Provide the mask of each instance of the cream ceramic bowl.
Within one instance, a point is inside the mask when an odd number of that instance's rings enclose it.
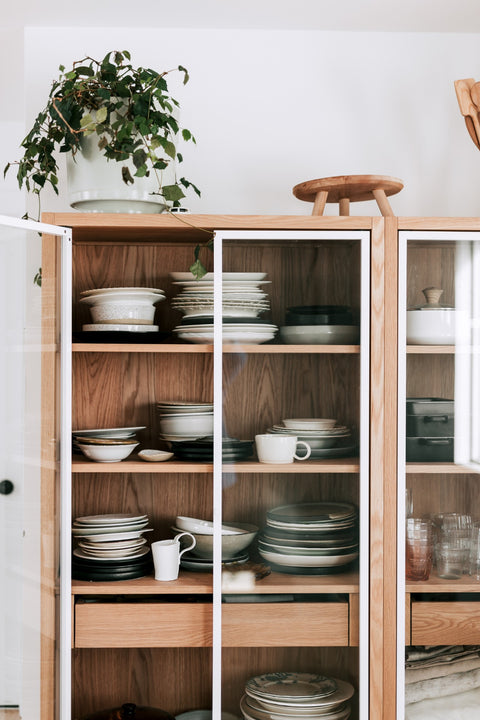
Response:
[[[114,445],[82,444],[78,442],[78,446],[86,457],[96,462],[118,462],[128,457],[138,445],[140,443],[133,443]]]
[[[229,559],[239,554],[243,551],[252,543],[256,536],[258,531],[258,527],[252,524],[240,523],[235,523],[231,524],[243,530],[243,532],[227,535],[222,535],[222,560]],[[213,544],[214,538],[213,534],[206,534],[189,531],[195,537],[196,543],[195,547],[191,550],[191,554],[206,559],[213,559]],[[183,531],[177,527],[172,528],[176,533]]]
[[[359,327],[355,325],[350,326],[344,325],[319,325],[313,326],[303,325],[293,326],[280,326],[280,336],[283,342],[287,344],[336,344],[340,345],[355,344],[359,343]]]
[[[160,416],[160,424],[161,432],[165,435],[182,437],[180,436],[208,436],[213,434],[213,411],[206,413],[188,413],[164,416]]]
[[[454,308],[440,308],[438,309],[417,309],[407,310],[407,325],[406,332],[408,344],[419,345],[419,344],[434,345],[455,344],[457,312]]]
[[[283,419],[283,423],[286,428],[298,430],[325,430],[333,428],[336,423],[336,419],[308,418],[293,418],[289,419]]]
[[[127,292],[119,290],[105,293],[100,292],[80,298],[80,302],[89,306],[93,323],[110,324],[145,324],[149,325],[153,324],[156,304],[165,299],[164,294],[148,291]]]

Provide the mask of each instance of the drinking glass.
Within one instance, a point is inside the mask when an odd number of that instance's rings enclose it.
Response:
[[[432,565],[433,541],[433,526],[431,520],[423,518],[415,518],[411,517],[406,519],[406,579],[414,581],[428,580]]]

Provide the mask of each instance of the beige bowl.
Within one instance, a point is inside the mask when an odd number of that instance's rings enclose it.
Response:
[[[258,527],[252,524],[232,522],[230,524],[235,527],[242,528],[244,532],[236,534],[222,536],[222,560],[229,559],[239,554],[243,551],[252,543],[256,536],[258,531]],[[191,550],[192,555],[206,559],[213,559],[213,544],[214,536],[211,534],[204,534],[196,532],[191,532],[196,541],[195,548]],[[178,528],[172,527],[175,533],[185,532]]]

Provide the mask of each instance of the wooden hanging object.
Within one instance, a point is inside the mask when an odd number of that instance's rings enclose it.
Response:
[[[458,103],[461,113],[464,117],[467,130],[476,147],[480,149],[480,122],[479,113],[480,107],[476,103],[480,103],[480,83],[475,83],[474,78],[456,80],[454,84]]]

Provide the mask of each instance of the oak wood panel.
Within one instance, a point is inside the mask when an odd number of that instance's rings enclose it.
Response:
[[[338,423],[352,428],[353,439],[358,438],[359,396],[359,356],[341,355],[313,355],[292,357],[287,355],[235,356],[224,356],[224,425],[226,433],[233,437],[252,438],[258,433],[263,433],[274,424],[279,424],[283,418],[302,417],[324,417],[337,419]],[[241,410],[238,404],[241,398]]]
[[[208,594],[212,594],[212,573],[187,572],[181,569],[178,580],[171,583],[163,583],[154,580],[153,573],[149,576],[132,580],[113,582],[93,582],[73,580],[72,585],[72,593],[76,595],[117,595]],[[358,572],[351,571],[332,575],[317,576],[289,575],[273,572],[255,581],[255,594],[289,593],[302,594],[358,594],[359,586]],[[252,592],[249,587],[248,593]]]
[[[299,603],[223,604],[222,609],[222,645],[226,647],[254,647],[291,646],[295,647],[346,646],[349,642],[348,603],[328,602]]]
[[[120,343],[79,343],[72,343],[72,352],[108,352],[167,353],[175,352],[180,353],[213,353],[213,344],[194,344],[166,343],[162,344]],[[275,354],[359,354],[360,350],[359,345],[304,345],[262,344],[258,345],[238,344],[225,344],[221,347],[224,353]]]
[[[349,645],[357,647],[359,646],[360,623],[359,608],[359,594],[350,594],[349,599]]]
[[[406,582],[406,590],[411,593],[468,593],[480,593],[480,582],[473,579],[468,575],[464,575],[460,578],[455,580],[451,580],[439,578],[435,566],[431,572],[428,580],[424,581]]]
[[[409,646],[412,644],[411,635],[411,593],[405,593],[405,645]]]
[[[433,354],[423,355],[409,354],[407,357],[407,387],[406,389],[407,397],[431,397],[454,398],[454,355],[446,354],[439,355]]]
[[[100,463],[86,459],[85,457],[75,454],[72,461],[72,473],[76,474],[81,473],[93,473],[97,474],[114,473],[118,472],[123,473],[150,474],[188,473],[192,474],[213,472],[213,464],[209,463],[191,462],[171,460],[160,462],[143,461],[133,454],[127,459],[123,461],[112,463]]]
[[[222,652],[222,709],[240,716],[239,703],[244,692],[245,684],[250,677],[269,672],[311,672],[345,680],[358,689],[358,652],[357,648],[339,647],[322,647],[316,648],[287,647],[283,648],[224,648]],[[351,699],[352,711],[351,720],[358,720],[358,693]]]
[[[397,218],[399,230],[440,230],[445,231],[476,230],[480,230],[480,222],[478,217],[401,217]]]
[[[317,460],[295,461],[290,464],[281,465],[269,463],[262,463],[250,461],[246,461],[224,464],[222,467],[224,473],[236,474],[253,473],[271,473],[276,472],[277,474],[292,473],[298,474],[319,473],[359,473],[359,463],[358,458],[333,458],[329,460]]]
[[[461,474],[442,474],[438,471],[433,474],[418,474],[408,475],[408,486],[412,488],[414,514],[420,516],[446,512],[475,513],[475,508],[480,508],[480,487],[478,481],[478,474],[465,475]],[[475,480],[471,483],[469,479]]]
[[[122,703],[132,702],[140,706],[149,706],[163,709],[173,715],[197,708],[211,708],[211,650],[207,648],[146,648],[142,649],[76,649],[73,654],[73,696],[72,717],[76,719],[88,714],[109,708],[119,707]]]
[[[384,295],[384,350],[385,358],[383,402],[384,406],[383,453],[383,634],[383,711],[382,720],[394,720],[396,713],[396,662],[397,658],[396,645],[397,640],[396,627],[397,602],[396,597],[397,529],[397,406],[398,370],[397,366],[398,306],[397,278],[398,274],[398,227],[397,218],[385,218],[384,275],[385,290]],[[379,519],[372,511],[371,522],[376,524]]]
[[[99,603],[77,602],[75,608],[75,647],[104,647],[108,648],[145,647],[207,647],[212,645],[212,603],[154,603],[148,602],[120,603]]]
[[[464,644],[468,645],[480,643],[480,604],[476,602],[412,602],[412,645],[455,645]]]
[[[40,607],[41,636],[40,649],[40,705],[39,712],[40,720],[49,720],[54,716],[56,692],[55,671],[56,603],[55,590],[57,578],[58,553],[57,494],[56,462],[58,458],[57,440],[58,436],[58,417],[56,417],[59,357],[56,351],[59,335],[58,279],[60,262],[59,253],[59,242],[57,236],[43,235],[42,240],[42,326],[41,381],[41,434],[40,509],[41,513],[40,536],[40,578],[41,584]]]
[[[454,275],[455,259],[455,246],[443,242],[417,245],[414,241],[409,241],[407,248],[407,307],[414,306],[426,302],[422,289],[429,287],[435,287],[444,289],[440,300],[441,304],[455,305],[455,279]]]

